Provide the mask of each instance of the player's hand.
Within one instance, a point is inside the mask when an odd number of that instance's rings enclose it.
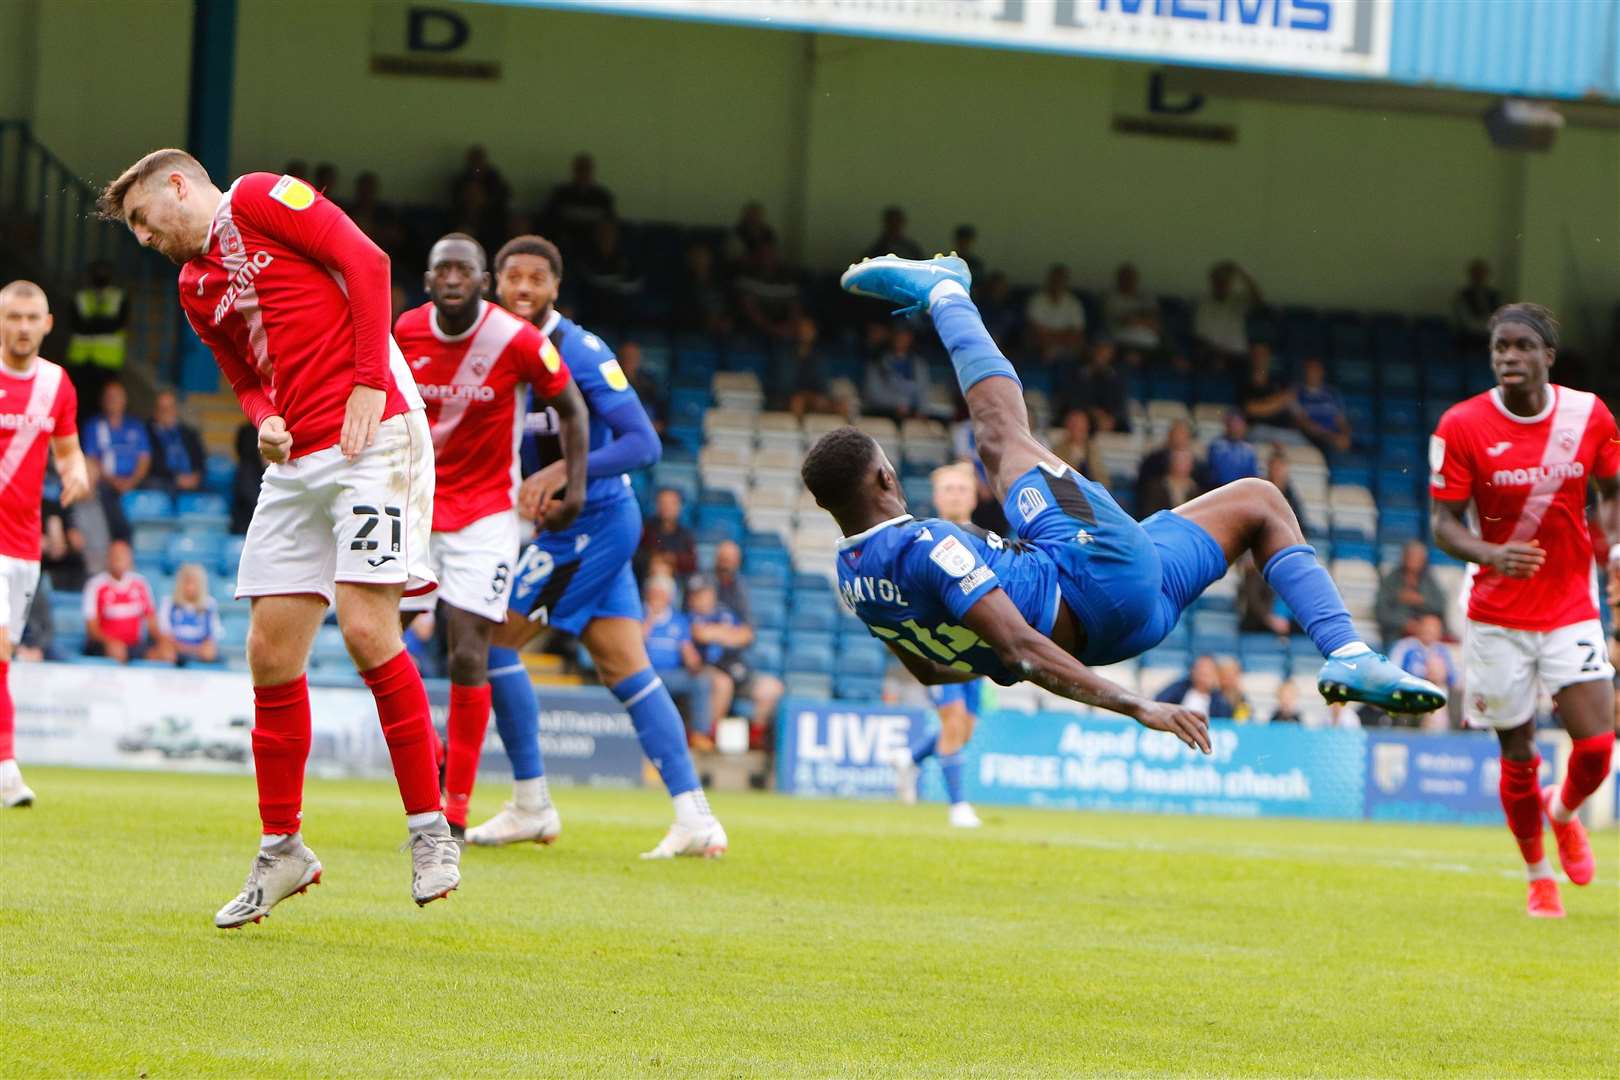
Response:
[[[562,499],[550,499],[540,507],[540,520],[544,529],[554,532],[564,530],[573,524],[583,509],[584,498],[571,495]]]
[[[340,449],[345,458],[353,460],[372,445],[379,427],[386,400],[386,393],[383,389],[355,384],[348,399],[340,439]]]
[[[280,416],[269,416],[260,426],[258,434],[259,451],[266,461],[276,464],[284,463],[289,460],[292,447],[292,437],[287,430],[284,418]]]
[[[1142,704],[1134,718],[1145,727],[1173,734],[1188,746],[1209,754],[1212,749],[1209,737],[1208,720],[1203,714],[1179,705],[1152,701]]]
[[[68,468],[59,470],[61,485],[59,502],[64,507],[88,496],[90,489],[87,468],[82,456],[77,458],[74,464]]]
[[[529,520],[541,520],[548,503],[554,501],[556,494],[566,483],[566,461],[560,459],[549,464],[527,477],[520,487],[518,495],[518,508],[521,515]]]
[[[1504,575],[1515,578],[1529,578],[1539,570],[1545,561],[1546,553],[1537,540],[1533,539],[1527,542],[1514,541],[1499,545],[1487,564]]]

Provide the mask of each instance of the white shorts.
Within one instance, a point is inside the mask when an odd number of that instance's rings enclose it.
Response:
[[[15,646],[20,640],[40,576],[40,563],[36,560],[26,560],[0,555],[0,620],[9,633],[10,645]]]
[[[1472,725],[1501,729],[1518,727],[1533,718],[1538,702],[1538,690],[1554,695],[1572,684],[1615,677],[1601,623],[1596,619],[1543,632],[1517,630],[1469,620],[1465,642],[1466,718]]]
[[[265,470],[254,514],[243,544],[236,588],[237,598],[315,593],[331,604],[336,582],[404,585],[408,593],[431,591],[437,584],[428,559],[435,477],[431,435],[421,409],[384,420],[371,447],[350,463],[336,445]]]
[[[482,518],[455,532],[433,531],[429,543],[430,565],[439,582],[437,593],[406,597],[401,602],[402,611],[431,611],[438,601],[498,623],[505,620],[511,584],[511,573],[520,545],[520,528],[517,513],[509,510]]]

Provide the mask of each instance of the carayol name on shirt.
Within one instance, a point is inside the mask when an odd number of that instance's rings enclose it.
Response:
[[[0,413],[0,429],[19,430],[29,430],[50,432],[54,431],[55,417],[51,415],[37,415],[25,413]]]
[[[847,604],[852,608],[858,603],[864,601],[879,601],[902,607],[909,607],[909,603],[904,599],[900,589],[890,580],[867,576],[855,578],[841,584],[840,589]]]
[[[251,287],[257,276],[273,262],[273,256],[264,251],[254,251],[232,277],[224,293],[214,309],[213,324],[217,326],[234,307],[242,292]]]
[[[1532,486],[1547,480],[1564,480],[1584,478],[1586,474],[1584,463],[1577,461],[1523,468],[1495,470],[1492,475],[1492,485],[1498,487],[1521,486]]]

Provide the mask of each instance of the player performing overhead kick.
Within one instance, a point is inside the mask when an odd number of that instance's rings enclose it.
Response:
[[[843,528],[837,562],[841,592],[862,620],[924,684],[964,682],[983,674],[1005,685],[1025,679],[1065,697],[1123,714],[1209,753],[1208,720],[1199,713],[1132,694],[1090,670],[1138,655],[1164,639],[1188,604],[1249,551],[1326,658],[1318,686],[1330,701],[1365,701],[1394,712],[1427,712],[1445,705],[1444,691],[1406,673],[1362,643],[1326,570],[1320,567],[1282,493],[1263,479],[1242,479],[1138,525],[1103,489],[1060,460],[1031,434],[1019,378],[987,332],[968,294],[968,266],[955,256],[916,261],[887,256],[853,265],[841,278],[845,290],[929,313],[951,356],[970,413],[980,457],[1015,534],[1014,541],[971,533],[942,520],[911,517],[893,467],[875,440],[851,427],[828,433],[811,448],[801,468],[806,485]]]
[[[507,242],[496,255],[497,297],[506,308],[534,322],[561,353],[590,409],[590,449],[586,465],[585,509],[569,529],[543,532],[526,546],[514,575],[508,618],[490,655],[490,679],[497,725],[514,770],[514,799],[494,818],[468,831],[471,844],[492,845],[555,839],[561,826],[546,785],[538,738],[538,704],[516,650],[548,626],[579,635],[602,679],[628,712],[645,755],[657,768],[674,803],[675,820],[663,839],[642,858],[722,855],[728,846],[727,834],[708,806],[688,749],[683,721],[668,691],[652,667],[644,645],[641,602],[630,564],[641,537],[641,520],[626,472],[655,464],[662,446],[644,409],[611,351],[601,340],[554,310],[563,264],[557,248],[542,237],[522,235]],[[520,503],[530,515],[544,518],[565,485],[578,497],[572,474],[578,462],[564,456],[554,411],[536,414],[536,470],[524,482]]]
[[[1550,820],[1565,873],[1573,884],[1588,885],[1595,872],[1591,846],[1575,811],[1608,777],[1614,738],[1614,685],[1598,611],[1592,547],[1585,506],[1589,477],[1597,484],[1599,524],[1607,538],[1620,537],[1620,440],[1611,411],[1594,395],[1549,383],[1559,341],[1559,326],[1548,308],[1524,303],[1503,306],[1490,318],[1490,360],[1498,386],[1452,407],[1442,416],[1430,448],[1433,532],[1441,549],[1478,566],[1469,596],[1465,652],[1466,718],[1496,731],[1501,747],[1499,792],[1509,830],[1517,841],[1529,875],[1527,911],[1532,917],[1563,917],[1562,901],[1543,849],[1543,814]],[[1539,786],[1540,759],[1534,740],[1538,686],[1550,692],[1573,745],[1563,786]],[[1607,552],[1610,575],[1620,574],[1620,542]],[[1477,513],[1478,533],[1465,520],[1471,503]]]
[[[216,926],[229,929],[263,919],[275,904],[319,881],[323,867],[301,836],[302,789],[311,736],[310,700],[303,668],[328,606],[334,603],[344,641],[375,700],[407,817],[414,900],[422,906],[459,886],[459,850],[442,813],[435,739],[422,680],[403,647],[398,609],[402,593],[430,590],[436,585],[428,562],[434,481],[432,443],[415,384],[389,332],[389,259],[339,208],[296,177],[250,172],[222,193],[190,154],[169,148],[146,155],[106,188],[98,205],[103,216],[126,223],[140,242],[180,264],[179,296],[188,320],[226,375],[257,432],[267,469],[241,555],[236,594],[253,599],[246,652],[254,685],[255,725],[251,733],[263,836],[242,892],[215,914]]]
[[[0,808],[31,806],[36,795],[24,782],[14,755],[14,709],[9,686],[9,663],[22,633],[39,580],[41,548],[41,507],[47,447],[54,456],[62,487],[60,501],[65,506],[89,494],[86,466],[77,435],[75,387],[61,367],[39,356],[39,348],[53,326],[45,292],[31,281],[16,280],[0,289]]]
[[[513,499],[518,483],[518,445],[527,409],[526,383],[540,403],[556,412],[568,470],[568,497],[554,502],[545,515],[544,528],[555,530],[570,526],[584,505],[589,432],[584,401],[554,345],[527,321],[482,298],[490,283],[485,250],[470,236],[454,232],[440,239],[430,251],[424,286],[431,301],[400,316],[394,334],[425,399],[434,447],[436,479],[429,561],[440,583],[436,593],[405,597],[400,605],[407,621],[443,600],[448,641],[450,692],[444,810],[454,836],[465,837],[469,803],[492,706],[487,661],[494,631],[506,618],[512,568],[521,540]]]

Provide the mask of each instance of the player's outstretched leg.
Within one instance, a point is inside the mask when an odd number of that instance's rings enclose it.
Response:
[[[560,815],[551,800],[539,740],[538,703],[530,677],[516,649],[495,645],[488,652],[488,674],[496,725],[514,773],[513,797],[494,817],[468,831],[467,840],[477,846],[497,846],[525,842],[551,844],[561,835]]]
[[[1571,883],[1583,886],[1590,883],[1595,873],[1595,861],[1584,825],[1575,815],[1581,805],[1600,787],[1610,772],[1615,735],[1611,726],[1614,709],[1614,687],[1606,676],[1566,686],[1553,696],[1572,743],[1565,779],[1561,786],[1548,786],[1541,793],[1544,808],[1556,839],[1561,864]]]
[[[1533,720],[1512,728],[1497,731],[1501,747],[1499,795],[1508,829],[1514,838],[1525,864],[1528,881],[1527,914],[1539,918],[1562,918],[1565,914],[1552,868],[1545,854],[1543,816],[1545,805],[1538,778],[1542,761],[1534,740],[1535,726]]]
[[[965,262],[951,255],[925,260],[908,260],[889,255],[854,264],[841,276],[841,286],[851,293],[902,304],[901,314],[927,309],[949,353],[973,423],[977,451],[998,500],[1004,500],[1012,486],[1035,465],[1043,463],[1059,471],[1067,466],[1031,432],[1022,386],[1013,367],[993,341],[968,293],[972,277]]]
[[[1409,674],[1362,641],[1328,572],[1317,559],[1284,495],[1269,481],[1251,478],[1232,482],[1176,508],[1174,514],[1200,526],[1220,546],[1229,565],[1250,552],[1270,586],[1286,604],[1326,659],[1318,679],[1318,688],[1329,702],[1360,701],[1394,713],[1427,713],[1446,706],[1445,690]]]

